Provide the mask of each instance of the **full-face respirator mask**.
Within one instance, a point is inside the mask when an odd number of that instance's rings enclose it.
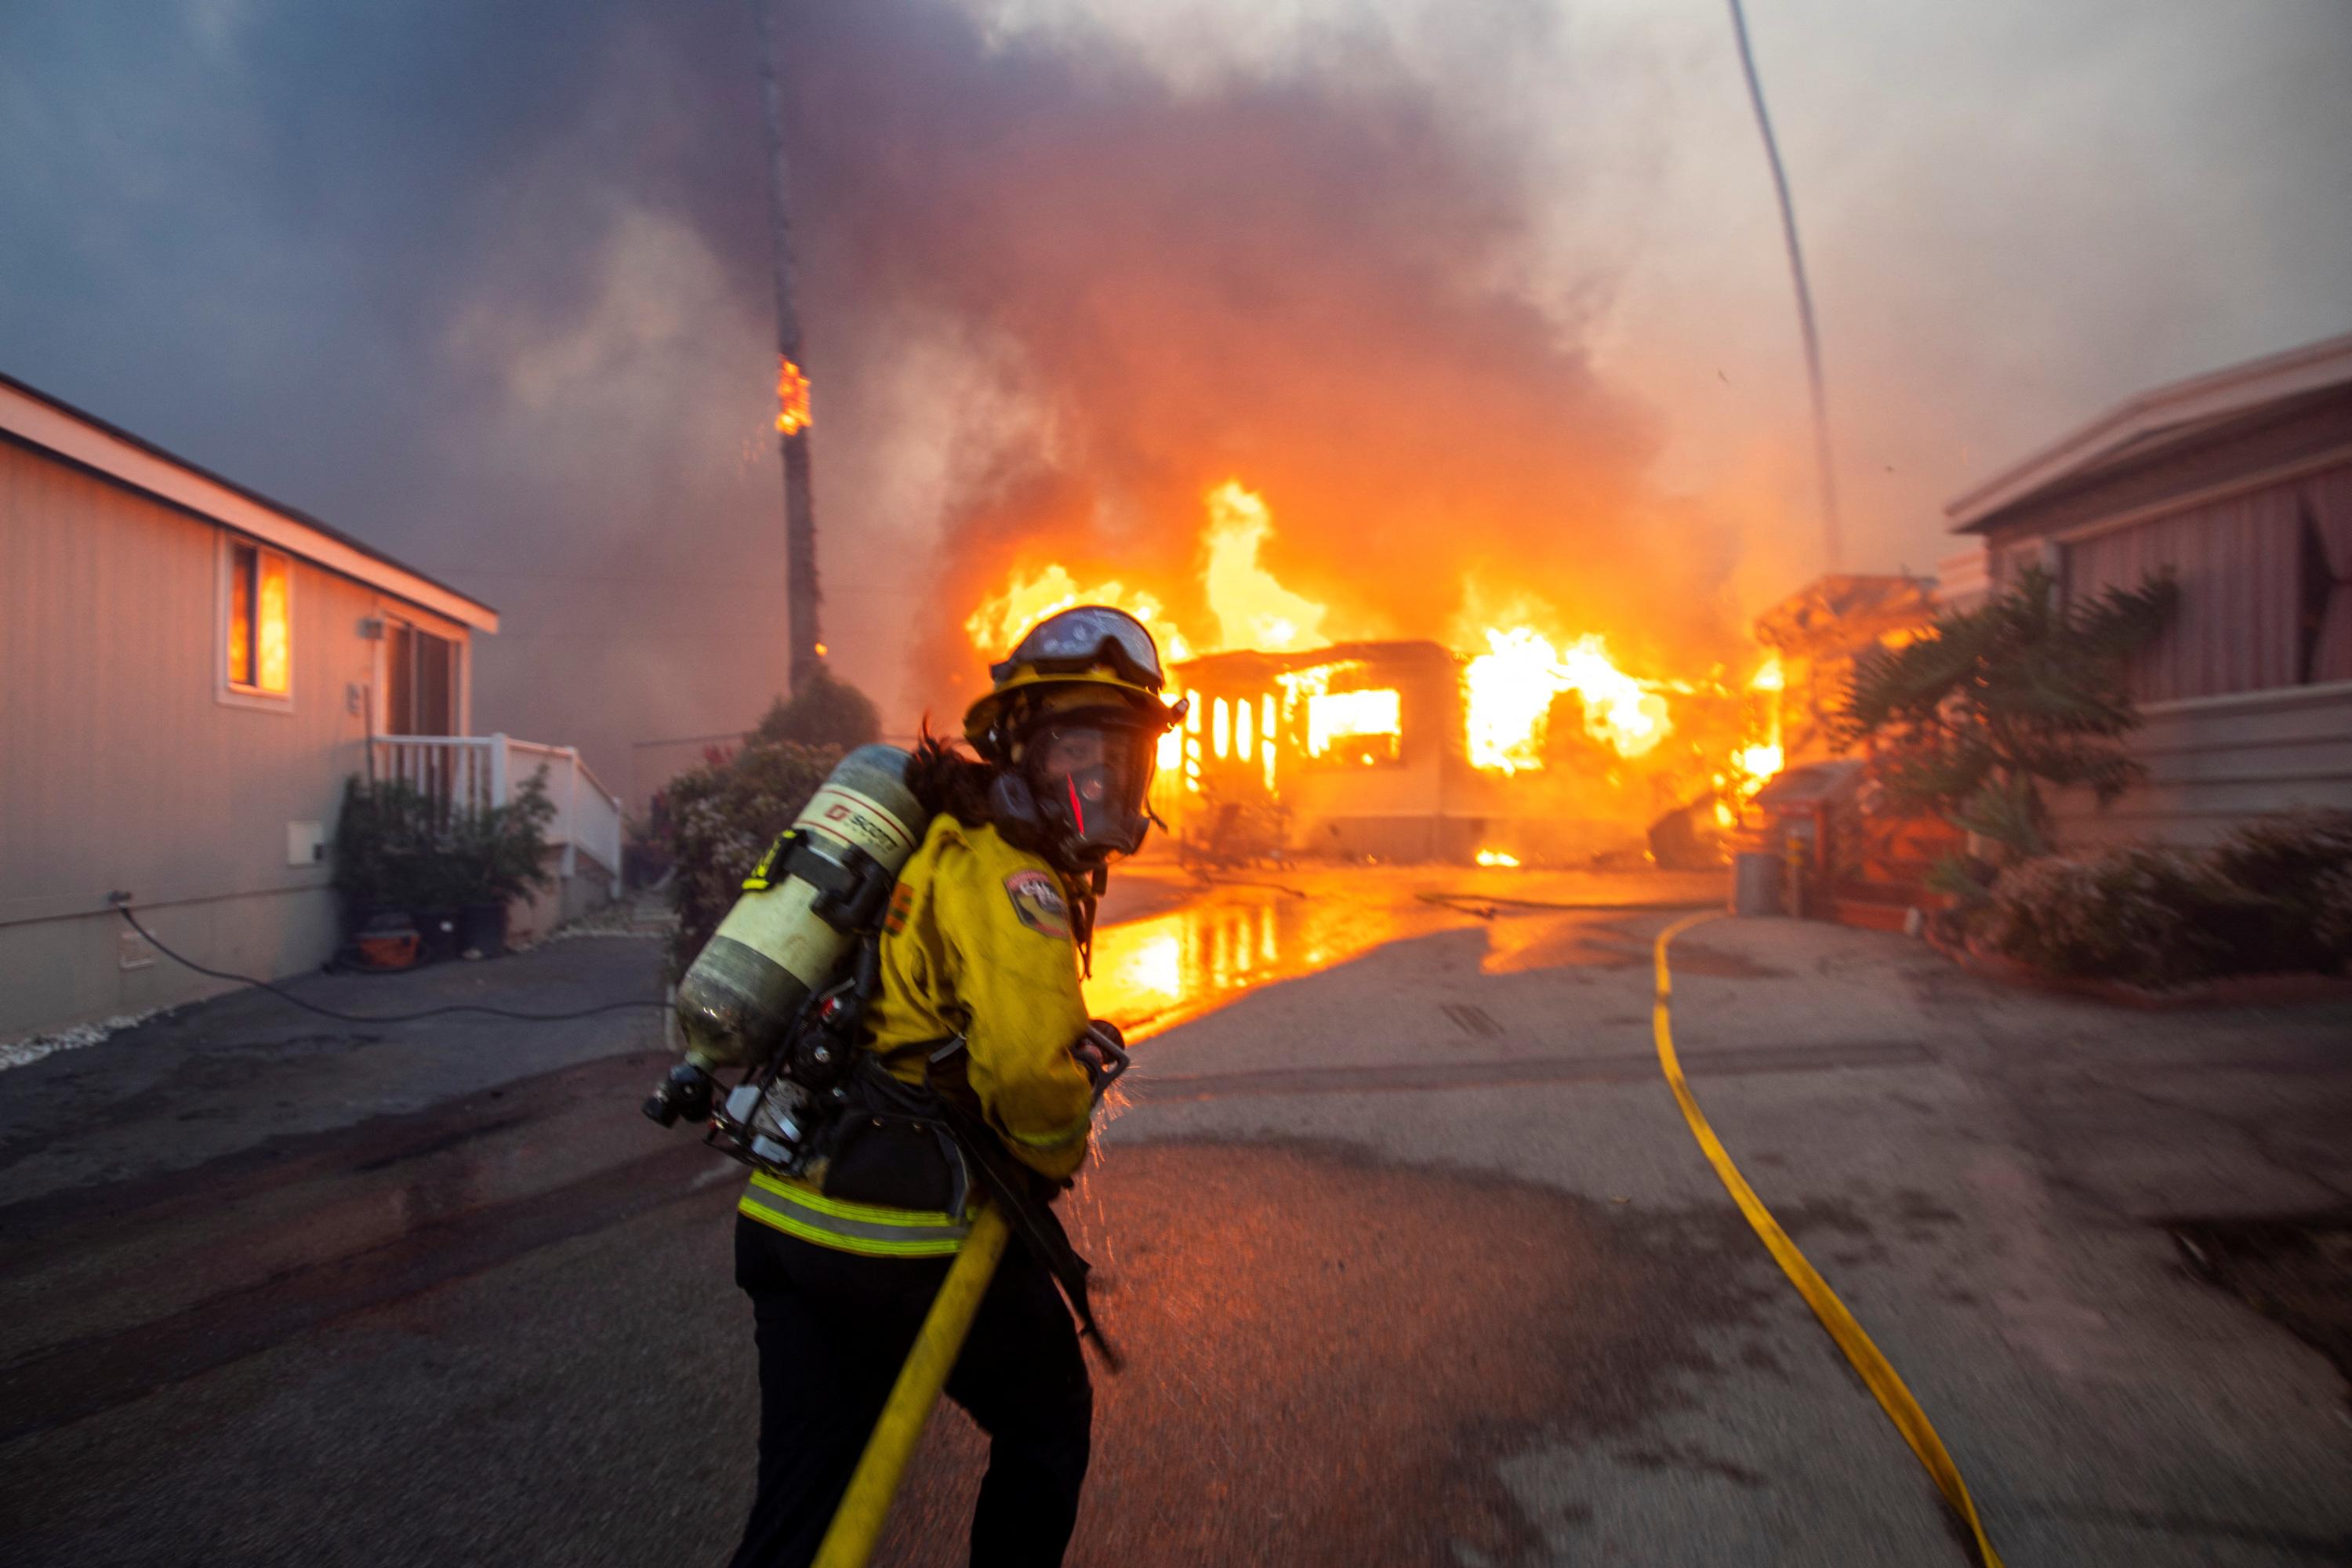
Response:
[[[1128,707],[1096,706],[1042,716],[1023,731],[990,788],[991,808],[998,822],[1067,873],[1085,875],[1104,868],[1114,857],[1134,854],[1142,846],[1151,819],[1146,801],[1154,769],[1156,743],[1165,720]]]
[[[1147,803],[1159,739],[1189,711],[1189,701],[1163,701],[1164,677],[1154,643],[1142,625],[1123,611],[1091,605],[1060,612],[1034,626],[1006,659],[992,667],[992,689],[966,714],[966,736],[998,770],[988,795],[992,816],[1009,840],[1043,856],[1068,874],[1098,876],[1112,858],[1139,850],[1152,819]]]

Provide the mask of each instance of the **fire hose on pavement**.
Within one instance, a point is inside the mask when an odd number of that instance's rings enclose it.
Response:
[[[2001,1561],[1988,1537],[1963,1478],[1921,1406],[1889,1362],[1822,1276],[1805,1258],[1747,1183],[1697,1104],[1682,1072],[1670,1027],[1671,980],[1667,958],[1668,944],[1682,932],[1721,915],[1717,911],[1693,915],[1671,924],[1656,938],[1654,1035],[1662,1069],[1694,1137],[1740,1211],[1901,1434],[1965,1529],[1981,1568],[2001,1568]]]
[[[1654,1039],[1663,1073],[1697,1143],[1745,1217],[1893,1422],[1964,1528],[1980,1568],[2002,1568],[1964,1479],[1926,1414],[1892,1364],[1748,1185],[1696,1102],[1682,1071],[1671,1032],[1669,945],[1677,935],[1719,914],[1710,910],[1691,915],[1668,926],[1655,941]],[[992,1205],[981,1210],[920,1330],[814,1560],[814,1568],[864,1568],[873,1552],[912,1454],[941,1393],[1007,1243],[1008,1228],[1002,1212]]]

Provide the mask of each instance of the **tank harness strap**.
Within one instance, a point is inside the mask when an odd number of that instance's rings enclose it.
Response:
[[[802,837],[796,828],[787,828],[776,837],[743,881],[742,888],[744,891],[760,891],[768,889],[777,879],[773,870],[780,857],[788,855]]]
[[[898,880],[897,873],[855,845],[836,844],[829,851],[814,837],[794,826],[778,836],[742,883],[744,891],[760,891],[791,879],[804,881],[818,890],[811,909],[821,918],[843,931],[862,931],[877,925],[892,888]]]

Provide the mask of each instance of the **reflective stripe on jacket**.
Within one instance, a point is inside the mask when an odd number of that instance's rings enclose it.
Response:
[[[970,1227],[968,1217],[851,1202],[823,1194],[811,1186],[756,1171],[739,1203],[739,1213],[800,1238],[838,1249],[875,1256],[907,1257],[947,1256],[957,1252]]]
[[[966,1047],[966,1077],[987,1122],[1019,1160],[1050,1178],[1067,1177],[1084,1161],[1092,1110],[1092,1083],[1069,1049],[1087,1027],[1066,885],[1044,859],[1007,845],[990,826],[970,827],[941,813],[899,875],[880,939],[880,990],[868,1006],[869,1048],[881,1053],[961,1036]],[[757,1173],[738,1205],[741,1215],[819,1245],[875,1256],[940,1256],[958,1250],[970,1217],[862,1204],[824,1195],[807,1184]],[[918,1051],[889,1069],[908,1083],[922,1083],[925,1062]]]

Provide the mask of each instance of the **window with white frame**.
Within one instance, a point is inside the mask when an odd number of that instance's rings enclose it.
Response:
[[[225,542],[221,559],[225,579],[222,589],[226,637],[224,678],[228,692],[241,696],[282,699],[290,696],[292,651],[292,567],[289,555],[231,535]]]

